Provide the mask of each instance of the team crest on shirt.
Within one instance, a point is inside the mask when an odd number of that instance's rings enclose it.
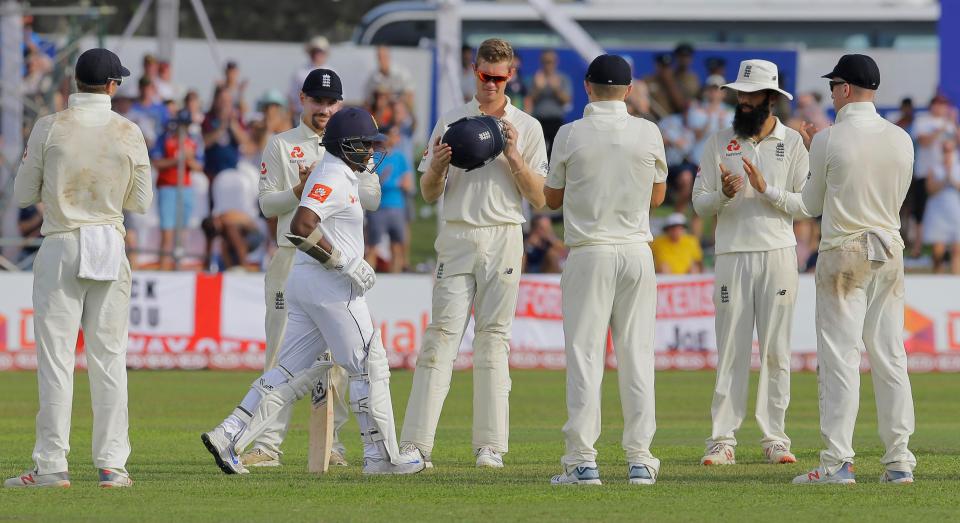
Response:
[[[784,161],[785,155],[785,148],[784,141],[783,143],[782,141],[777,144],[776,148],[776,152],[775,152],[777,160],[782,161]]]
[[[350,204],[356,204],[358,199],[357,196],[353,195],[351,195],[349,196]]]
[[[332,193],[332,188],[328,186],[321,184],[315,184],[308,194],[308,197],[318,201],[323,204]]]

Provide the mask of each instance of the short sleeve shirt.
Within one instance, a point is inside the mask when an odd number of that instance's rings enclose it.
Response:
[[[300,207],[306,207],[315,213],[320,219],[319,228],[330,243],[341,251],[345,259],[352,259],[362,257],[364,253],[363,224],[363,211],[360,204],[358,180],[355,174],[343,161],[326,152],[323,159],[309,176],[304,186]],[[320,264],[317,260],[298,250],[295,260],[297,264]]]

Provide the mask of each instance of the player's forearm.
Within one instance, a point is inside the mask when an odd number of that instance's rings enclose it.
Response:
[[[293,211],[299,204],[300,198],[293,189],[273,192],[261,192],[259,199],[260,207],[265,217],[270,218],[279,216]],[[302,191],[302,183],[300,186]]]
[[[697,214],[702,217],[718,215],[719,211],[730,199],[719,190],[714,191],[705,191],[694,195],[693,200],[694,209]]]
[[[422,196],[427,203],[433,203],[437,201],[443,193],[446,176],[446,172],[438,172],[432,167],[420,178],[420,185]]]
[[[541,209],[545,207],[546,203],[543,191],[544,183],[544,177],[534,172],[527,166],[523,163],[518,170],[513,171],[514,178],[521,193],[535,209]]]

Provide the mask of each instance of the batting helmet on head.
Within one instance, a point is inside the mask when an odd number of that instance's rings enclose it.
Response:
[[[373,116],[366,110],[356,107],[349,107],[337,111],[330,119],[325,128],[321,143],[326,149],[352,166],[366,169],[368,160],[373,156],[374,152],[383,151],[383,143],[387,138],[380,132]]]
[[[451,148],[451,164],[455,167],[469,171],[479,168],[491,162],[504,151],[506,141],[503,125],[499,119],[486,115],[465,117],[450,124],[442,138],[442,142],[448,144]]]

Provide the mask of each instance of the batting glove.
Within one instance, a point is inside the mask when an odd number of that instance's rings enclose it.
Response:
[[[339,267],[338,270],[349,278],[353,284],[358,289],[361,296],[370,289],[372,288],[376,280],[376,275],[374,269],[362,258],[358,257]]]

